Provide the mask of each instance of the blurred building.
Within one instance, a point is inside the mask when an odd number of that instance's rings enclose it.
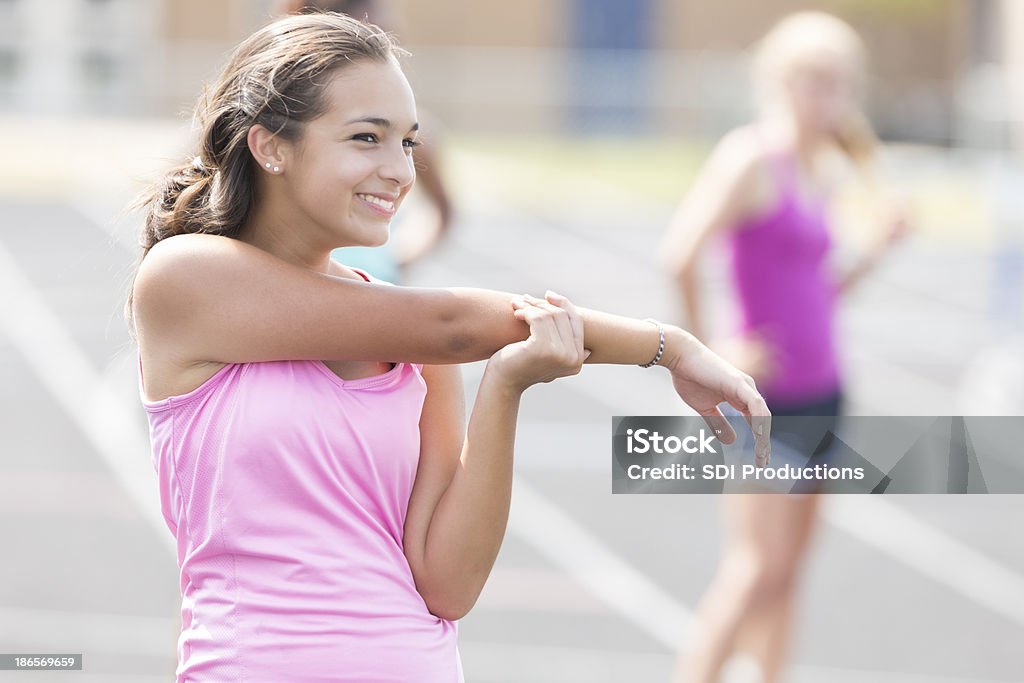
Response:
[[[405,41],[414,48],[411,70],[424,81],[420,97],[447,120],[478,128],[482,120],[513,128],[560,128],[622,132],[638,129],[715,135],[750,116],[752,109],[748,72],[749,47],[778,19],[791,11],[820,8],[846,18],[860,31],[871,48],[870,108],[883,136],[937,143],[956,141],[965,136],[991,135],[986,127],[999,93],[993,90],[991,63],[1001,61],[1000,19],[1003,5],[1015,0],[636,0],[524,0],[518,3],[468,4],[453,0],[424,3],[403,0],[409,33]],[[972,98],[968,106],[960,105],[964,96]],[[963,119],[983,117],[980,123]]]
[[[935,143],[997,144],[1005,138],[1008,121],[1004,66],[1024,60],[1007,56],[1020,41],[1005,35],[1022,3],[1015,0],[663,0],[521,0],[515,3],[467,3],[460,0],[394,1],[403,22],[394,29],[413,54],[405,63],[421,102],[453,129],[473,131],[717,134],[751,115],[747,49],[777,18],[797,9],[818,8],[834,12],[854,23],[871,46],[870,108],[883,137]],[[0,0],[0,110],[38,114],[176,115],[189,110],[203,82],[213,75],[235,43],[270,17],[271,0]]]
[[[201,81],[213,74],[234,42],[255,28],[268,14],[269,1],[233,0],[0,0],[0,111],[42,115],[165,115],[187,110],[194,101]]]

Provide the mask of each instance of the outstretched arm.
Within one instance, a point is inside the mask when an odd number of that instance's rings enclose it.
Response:
[[[255,362],[287,359],[400,361],[430,364],[464,363],[486,359],[501,347],[528,338],[528,325],[512,316],[512,293],[469,287],[433,288],[395,286],[334,277],[296,266],[244,242],[222,236],[193,234],[170,237],[155,245],[141,265],[135,284],[135,304],[140,337],[171,343],[181,362]],[[635,319],[582,308],[585,347],[593,351],[589,363],[645,363],[653,357],[659,345],[655,326]],[[678,350],[674,336],[665,352],[666,360]]]
[[[140,343],[156,343],[171,349],[180,365],[208,361],[233,363],[281,360],[357,360],[435,364],[463,363],[486,359],[504,346],[529,338],[529,326],[511,313],[512,293],[475,288],[425,288],[396,286],[338,278],[297,266],[245,242],[217,235],[191,234],[168,237],[153,247],[141,265],[135,283],[135,309]],[[670,369],[679,396],[724,433],[722,441],[730,444],[735,435],[716,405],[727,401],[750,418],[770,415],[750,378],[726,363],[681,328],[666,325],[666,346],[660,364]],[[592,352],[587,363],[641,364],[652,360],[660,344],[657,329],[648,322],[580,307],[584,330],[584,347]]]

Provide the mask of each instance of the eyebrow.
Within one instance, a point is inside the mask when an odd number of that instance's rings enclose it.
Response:
[[[356,123],[369,123],[388,130],[392,125],[391,121],[385,118],[377,117],[363,117],[348,121],[345,125],[350,125]],[[410,129],[410,131],[417,131],[420,127],[418,122],[415,122]]]

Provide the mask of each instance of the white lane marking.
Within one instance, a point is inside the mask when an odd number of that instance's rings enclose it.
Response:
[[[137,233],[145,218],[140,210],[130,213],[126,210],[130,199],[119,195],[120,201],[110,200],[107,196],[100,197],[94,193],[84,192],[69,193],[66,199],[69,206],[83,216],[95,227],[107,234],[109,243],[127,251],[134,257],[140,252]]]
[[[826,498],[822,507],[824,518],[833,526],[900,561],[935,581],[982,606],[1019,624],[1024,625],[1024,577],[970,546],[923,522],[908,512],[875,496],[855,496],[837,495]]]
[[[138,512],[130,499],[123,495],[120,483],[113,479],[105,472],[24,471],[6,471],[0,479],[0,513],[12,516],[46,516],[132,520],[138,519]]]
[[[935,527],[877,497],[863,498],[865,506],[874,506],[870,515],[850,506],[860,501],[841,496],[830,496],[836,505],[824,504],[823,518],[833,527],[902,562],[997,614],[1006,616],[1018,623],[1024,623],[1024,578],[975,549],[954,539]],[[583,534],[580,544],[582,548],[594,547],[594,557],[612,557],[616,567],[623,564],[611,551],[565,515],[553,504],[543,502],[552,517],[557,512],[563,523],[547,524],[540,515],[532,515],[538,520],[535,528],[525,525],[513,526],[511,516],[509,528],[542,551],[551,548],[551,560],[571,574],[580,563],[558,549],[573,546],[574,541],[568,540],[561,544],[551,529],[557,528],[567,536],[577,530]],[[669,647],[675,648],[680,641],[669,638],[672,632],[680,633],[690,621],[688,607],[669,598],[665,605],[667,620],[646,622],[630,604],[620,612],[638,626]],[[952,406],[953,392],[926,377],[860,352],[858,361],[884,365],[887,370],[898,370],[903,382],[914,382],[943,405]],[[612,414],[621,414],[621,403],[615,405],[609,397],[633,392],[606,391],[607,387],[599,387],[595,385],[587,386],[589,398],[608,407]],[[614,592],[591,581],[585,585],[618,610],[620,602]],[[636,591],[645,593],[648,581],[644,576],[637,584]],[[533,502],[543,501],[542,496],[532,490],[527,494]],[[628,568],[619,577],[624,579],[632,574],[642,577],[638,571]],[[911,537],[927,540],[918,545],[905,542]],[[987,577],[985,581],[963,579],[967,576]],[[521,478],[516,478],[516,486],[524,489]]]
[[[577,579],[583,586],[608,604],[640,630],[673,652],[679,645],[685,632],[692,625],[692,613],[677,598],[617,555],[608,546],[550,502],[521,477],[515,477],[508,529],[540,552],[558,567]]]
[[[59,317],[55,314],[5,246],[0,242],[0,289],[4,294],[0,299],[0,329],[22,356],[52,396],[98,454],[102,457],[166,550],[175,554],[174,541],[160,511],[156,476],[151,463],[149,438],[133,419],[140,409],[139,404],[110,389]]]
[[[833,527],[890,556],[973,601],[982,607],[1009,618],[1017,623],[1024,624],[1024,577],[974,548],[954,538],[910,513],[876,496],[868,497],[829,496],[823,507],[824,519]],[[607,403],[602,395],[608,392],[593,392],[589,398],[600,403]],[[908,543],[907,538],[914,538],[914,543]]]

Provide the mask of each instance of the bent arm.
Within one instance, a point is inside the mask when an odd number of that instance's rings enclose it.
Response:
[[[429,389],[421,418],[421,458],[405,524],[404,549],[418,589],[433,614],[454,621],[466,615],[477,600],[498,556],[507,525],[511,498],[514,442],[521,392],[506,385],[488,366],[480,383],[467,430],[464,424],[463,388],[457,366],[424,367]]]
[[[291,264],[257,247],[235,239],[215,235],[191,234],[167,238],[152,248],[144,260],[134,284],[136,317],[141,340],[150,334],[171,344],[180,361],[253,362],[277,360],[357,360],[435,364],[465,363],[486,359],[501,347],[529,337],[529,325],[513,317],[512,293],[469,287],[435,288],[395,286],[334,277]],[[585,328],[584,345],[593,352],[587,363],[640,364],[653,359],[660,341],[655,327],[644,321],[579,307]],[[662,366],[679,350],[681,329],[667,327],[666,348]]]
[[[669,273],[680,296],[685,321],[690,332],[701,341],[708,341],[701,306],[700,275],[700,264],[709,242],[713,236],[733,229],[751,210],[755,194],[759,189],[758,178],[762,149],[747,131],[738,130],[729,134],[716,146],[671,218],[662,240],[658,253],[659,265]]]

